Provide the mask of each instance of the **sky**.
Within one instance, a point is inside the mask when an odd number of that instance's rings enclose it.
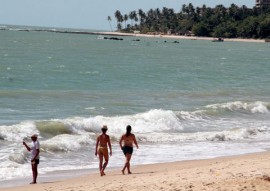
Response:
[[[146,12],[150,9],[162,8],[165,7],[174,9],[175,12],[180,12],[182,5],[191,3],[195,6],[201,6],[204,4],[210,7],[214,7],[217,5],[221,4],[228,8],[233,3],[239,6],[245,5],[251,9],[255,4],[255,0],[180,0],[0,0],[0,25],[18,25],[35,26],[59,28],[63,28],[86,29],[108,31],[110,30],[110,26],[107,20],[108,16],[111,16],[113,29],[116,29],[116,20],[114,16],[115,11],[118,10],[123,14],[127,14],[131,11],[141,9]]]

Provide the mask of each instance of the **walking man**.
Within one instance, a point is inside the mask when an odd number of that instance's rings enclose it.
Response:
[[[102,134],[97,137],[96,146],[95,155],[97,156],[98,153],[99,157],[99,163],[100,175],[102,176],[106,175],[104,171],[108,163],[109,159],[108,151],[108,147],[109,145],[110,152],[110,156],[112,156],[112,151],[110,139],[109,135],[106,134],[106,133],[108,129],[106,125],[105,125],[100,129],[102,130]],[[103,159],[105,160],[104,165],[103,163]]]

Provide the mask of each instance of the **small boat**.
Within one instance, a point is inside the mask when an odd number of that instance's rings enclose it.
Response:
[[[223,38],[219,37],[219,38],[212,40],[212,42],[223,42],[225,40]]]

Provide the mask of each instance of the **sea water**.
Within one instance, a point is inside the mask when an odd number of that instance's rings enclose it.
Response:
[[[266,43],[232,42],[215,43],[210,41],[196,40],[179,40],[175,43],[175,39],[153,38],[120,37],[124,40],[106,40],[96,35],[74,34],[39,31],[19,31],[15,27],[5,26],[5,30],[0,31],[0,176],[0,180],[5,181],[31,176],[29,154],[22,144],[23,138],[30,145],[29,135],[38,132],[41,149],[39,171],[41,175],[56,171],[93,169],[98,171],[98,160],[94,154],[96,138],[100,131],[101,126],[106,124],[112,141],[113,153],[109,163],[109,168],[118,168],[124,164],[124,157],[119,147],[118,142],[127,125],[132,125],[132,132],[136,135],[140,148],[134,150],[132,165],[209,158],[264,151],[270,148],[270,99],[270,45]]]

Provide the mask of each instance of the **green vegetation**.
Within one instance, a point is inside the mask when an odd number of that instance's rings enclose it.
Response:
[[[222,5],[218,5],[214,8],[210,8],[205,5],[195,8],[191,3],[187,5],[183,4],[180,13],[175,13],[173,9],[164,7],[162,10],[158,9],[151,9],[147,12],[143,12],[140,8],[137,12],[132,10],[129,14],[122,15],[118,9],[114,15],[117,21],[117,27],[118,31],[130,33],[136,31],[140,31],[141,33],[164,34],[189,35],[213,37],[236,38],[270,38],[270,8],[265,7],[259,8],[255,7],[251,9],[245,6],[239,7],[233,3],[228,9]]]

